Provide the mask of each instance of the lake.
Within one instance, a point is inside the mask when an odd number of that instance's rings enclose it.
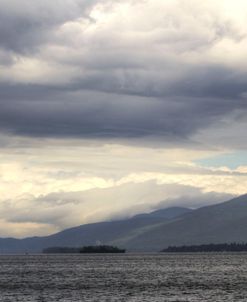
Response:
[[[150,254],[78,255],[34,255],[12,256],[0,256],[0,301],[8,302],[29,301],[49,302],[58,301],[64,302],[93,301],[97,302],[128,301],[139,302],[150,301],[154,302],[167,301],[209,301],[213,302],[222,301],[247,301],[247,253],[230,253],[212,254]]]

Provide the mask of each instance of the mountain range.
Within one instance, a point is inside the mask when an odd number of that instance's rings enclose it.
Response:
[[[22,239],[8,238],[0,238],[0,253],[40,253],[44,248],[57,246],[76,247],[87,245],[103,244],[114,245],[121,247],[133,252],[148,252],[159,251],[171,245],[188,245],[218,243],[247,242],[247,195],[243,195],[228,201],[214,205],[208,206],[193,210],[181,207],[173,207],[165,209],[161,209],[150,213],[137,215],[129,219],[87,224],[65,230],[49,236],[41,237],[31,237]]]

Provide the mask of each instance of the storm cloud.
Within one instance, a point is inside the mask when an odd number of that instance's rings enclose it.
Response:
[[[68,21],[72,21],[80,17],[86,17],[87,13],[86,12],[96,1],[78,0],[61,0],[49,1],[45,0],[34,3],[32,0],[22,0],[22,2],[15,0],[8,1],[6,0],[2,0],[0,7],[0,44],[3,50],[13,52],[13,55],[23,54],[27,55],[39,51],[38,47],[50,41],[51,36],[51,32]]]
[[[206,6],[195,1],[128,1],[124,2],[98,1],[45,1],[35,4],[31,0],[26,0],[21,5],[16,1],[2,1],[0,5],[1,17],[1,51],[3,59],[1,64],[0,127],[1,131],[25,136],[97,138],[134,138],[155,136],[168,141],[181,141],[188,140],[200,130],[229,117],[239,111],[246,112],[246,68],[237,64],[231,64],[232,55],[226,52],[220,60],[216,60],[219,51],[227,48],[240,47],[246,43],[245,28],[241,27],[241,16],[237,15],[226,16],[209,0]],[[227,4],[221,7],[227,9]]]

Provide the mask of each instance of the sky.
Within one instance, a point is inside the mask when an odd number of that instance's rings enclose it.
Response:
[[[243,0],[113,0],[0,0],[0,237],[21,237],[50,234],[72,226],[104,220],[121,219],[137,214],[171,206],[186,206],[194,208],[224,201],[247,192],[247,142],[246,138],[247,120],[247,63],[246,59],[247,39],[247,2]]]

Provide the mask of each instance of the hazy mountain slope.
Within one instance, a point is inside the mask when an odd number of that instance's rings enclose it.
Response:
[[[0,239],[0,249],[5,252],[40,252],[44,247],[55,246],[77,246],[94,244],[99,241],[105,244],[112,244],[127,248],[130,251],[158,251],[170,245],[181,245],[185,244],[189,245],[207,243],[247,242],[247,194],[223,203],[211,206],[204,207],[193,211],[181,208],[173,208],[156,211],[152,213],[138,215],[130,219],[118,221],[106,222],[84,225],[78,227],[65,230],[64,231],[50,236],[37,238],[37,237],[20,240],[12,239]]]
[[[172,219],[176,217],[180,216],[184,214],[192,211],[192,210],[187,208],[181,207],[171,207],[169,208],[161,209],[154,211],[150,213],[146,213],[137,215],[130,219],[135,220],[141,218],[141,219],[148,218],[146,219],[159,218]]]
[[[147,214],[141,214],[129,219],[117,221],[105,222],[83,225],[65,230],[53,235],[45,237],[36,237],[21,239],[21,240],[9,238],[5,239],[0,239],[0,252],[4,253],[40,252],[44,248],[52,246],[74,246],[91,245],[100,242],[106,244],[120,238],[131,238],[135,235],[140,234],[149,230],[153,227],[162,223],[169,221],[174,218],[189,212],[192,210],[179,207],[171,207],[173,208],[163,209]]]
[[[156,251],[171,245],[193,244],[212,243],[243,242],[241,241],[247,242],[247,195],[245,195],[226,202],[212,206],[204,207],[184,215],[167,223],[162,224],[149,231],[145,232],[145,234],[140,234],[130,239],[124,240],[116,240],[115,243],[126,247],[131,250],[141,250]]]

